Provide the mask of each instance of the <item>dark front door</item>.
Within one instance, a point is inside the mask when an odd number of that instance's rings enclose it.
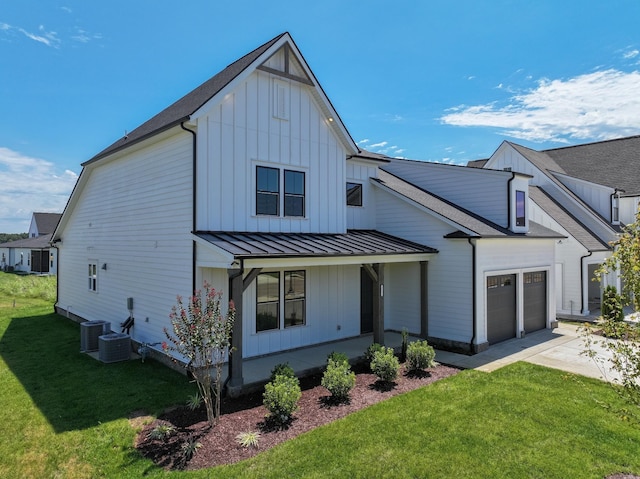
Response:
[[[37,272],[44,273],[49,272],[49,250],[31,250],[31,272]]]
[[[361,334],[370,333],[373,331],[373,294],[374,286],[373,281],[365,269],[361,267],[361,316],[360,320],[361,324]]]

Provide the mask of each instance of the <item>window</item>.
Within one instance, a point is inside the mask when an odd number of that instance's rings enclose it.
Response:
[[[256,172],[256,183],[257,187],[256,202],[256,213],[267,215],[279,215],[279,170],[276,168],[271,168],[258,166]]]
[[[283,287],[281,291],[281,272],[260,273],[256,280],[257,284],[256,332],[275,330],[306,324],[306,274],[304,270],[283,271]],[[281,315],[284,318],[282,324],[280,320]],[[281,303],[283,307],[283,314],[281,314]]]
[[[356,183],[346,182],[346,190],[347,206],[362,206],[362,184]]]
[[[516,191],[516,226],[525,226],[526,222],[526,216],[525,195],[525,191]]]
[[[88,287],[89,291],[97,292],[97,262],[90,262],[88,265]]]
[[[619,198],[613,195],[612,200],[612,223],[618,223],[620,222],[619,217]]]
[[[285,290],[284,299],[284,327],[287,327],[305,324],[305,270],[298,271],[285,271],[284,276],[284,286]]]
[[[284,194],[283,206],[280,203],[280,181],[281,170],[276,168],[257,166],[256,173],[256,214],[263,215],[280,216],[280,211],[284,211],[284,216],[293,217],[305,217],[305,172],[289,170],[283,170]]]
[[[284,198],[284,216],[304,216],[305,208],[305,182],[304,173],[298,171],[284,170],[284,187],[285,191]]]

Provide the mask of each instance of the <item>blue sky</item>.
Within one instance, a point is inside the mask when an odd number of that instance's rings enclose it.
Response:
[[[284,31],[289,31],[356,142],[366,149],[407,158],[454,163],[487,157],[506,139],[538,150],[640,134],[640,3],[636,0],[439,1],[425,0],[366,1],[328,0],[320,2],[236,0],[232,2],[193,0],[182,2],[159,0],[59,1],[3,0],[0,11],[0,232],[26,232],[32,211],[62,211],[81,169],[80,164],[246,53]]]

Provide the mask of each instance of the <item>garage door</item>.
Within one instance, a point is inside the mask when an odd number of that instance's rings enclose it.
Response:
[[[546,328],[547,318],[547,276],[546,271],[537,271],[523,274],[524,312],[524,328],[526,332],[531,332]]]
[[[516,336],[516,274],[506,275],[491,276],[487,278],[487,326],[488,342],[491,344],[506,340]]]

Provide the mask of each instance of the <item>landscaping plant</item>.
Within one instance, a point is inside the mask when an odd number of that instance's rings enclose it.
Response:
[[[339,352],[334,351],[329,354],[327,358],[327,363],[328,363],[332,360],[338,362],[344,362],[348,364],[349,363],[349,359],[347,355],[345,353]]]
[[[347,401],[351,390],[355,387],[356,381],[356,375],[352,370],[347,360],[337,360],[330,358],[328,364],[321,381],[321,385],[326,388],[337,401]]]
[[[235,314],[233,303],[229,304],[228,314],[224,316],[221,311],[221,301],[222,293],[217,291],[205,282],[203,291],[195,291],[186,308],[183,304],[181,296],[177,296],[177,304],[173,306],[170,316],[172,327],[172,333],[165,327],[164,332],[170,343],[163,342],[163,350],[174,351],[189,361],[184,366],[194,377],[207,412],[207,420],[210,426],[215,426],[220,415],[220,408],[222,381],[222,367],[227,353],[231,354],[230,347],[230,340]]]
[[[623,298],[618,293],[616,287],[612,285],[609,285],[604,288],[602,304],[602,316],[605,321],[611,320],[612,321],[624,321]]]
[[[435,351],[433,347],[429,345],[426,340],[419,340],[421,341],[416,341],[409,344],[407,350],[407,361],[409,366],[409,370],[421,370],[435,366]]]
[[[271,371],[270,377],[270,381],[275,381],[276,377],[281,375],[284,376],[295,378],[295,373],[292,367],[287,363],[280,363],[275,365]]]
[[[373,360],[374,356],[375,353],[382,350],[383,346],[378,343],[372,343],[371,346],[370,344],[364,354],[365,361],[370,364]]]
[[[373,373],[383,382],[391,382],[397,378],[399,367],[399,363],[398,359],[395,355],[393,349],[389,347],[380,347],[382,348],[374,353],[370,366]]]
[[[263,403],[270,414],[270,419],[278,425],[283,426],[291,421],[293,413],[296,411],[298,403],[301,397],[301,390],[298,378],[285,375],[277,375],[275,379],[265,385],[265,390],[263,394]]]

